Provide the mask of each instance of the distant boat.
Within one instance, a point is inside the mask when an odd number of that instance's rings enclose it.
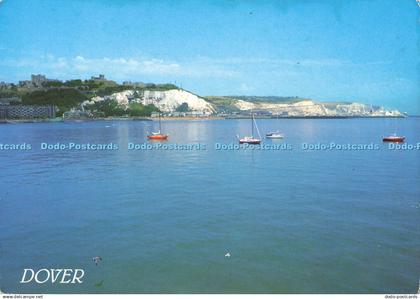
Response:
[[[390,142],[401,143],[405,141],[405,136],[397,136],[396,132],[387,136],[383,136],[383,142]],[[395,117],[393,121],[394,123],[394,130],[392,131],[397,132],[398,130],[398,123],[396,118]]]
[[[239,138],[239,136],[237,136],[239,140],[239,143],[242,144],[246,143],[247,144],[260,144],[261,142],[261,138],[254,116],[254,114],[252,114],[251,124],[252,130],[251,128],[252,135],[250,136],[244,136],[243,138]],[[254,135],[254,125],[258,135],[258,138],[255,138]]]
[[[397,136],[394,132],[394,134],[387,136],[383,137],[383,142],[392,142],[401,143],[405,141],[405,136]]]
[[[148,139],[153,140],[166,140],[168,139],[168,135],[162,133],[161,124],[161,117],[159,112],[159,131],[157,132],[152,132],[151,134],[147,136]]]
[[[284,138],[284,135],[279,133],[278,131],[273,131],[275,132],[270,132],[265,135],[266,138],[269,139],[280,139]]]
[[[418,292],[416,293],[420,294],[420,280],[419,278],[419,283]]]

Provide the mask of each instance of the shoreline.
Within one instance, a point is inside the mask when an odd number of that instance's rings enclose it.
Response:
[[[8,124],[31,123],[44,123],[67,122],[69,123],[74,122],[78,123],[79,122],[104,121],[155,121],[158,119],[155,117],[111,117],[103,118],[81,119],[65,119],[61,117],[50,119],[4,119],[0,120],[0,124]],[[324,119],[360,119],[364,118],[369,119],[379,119],[388,118],[392,119],[399,118],[417,118],[420,116],[300,116],[278,117],[267,117],[262,116],[258,117],[255,117],[255,119]],[[243,115],[245,116],[228,116],[224,117],[220,116],[194,117],[161,117],[161,121],[196,121],[219,120],[232,120],[249,119],[252,117]]]

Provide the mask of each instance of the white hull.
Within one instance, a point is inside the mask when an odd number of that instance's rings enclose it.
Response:
[[[282,139],[285,137],[282,135],[270,135],[265,137],[268,139]]]

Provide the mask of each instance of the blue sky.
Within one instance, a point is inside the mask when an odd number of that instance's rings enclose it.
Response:
[[[14,82],[28,78],[31,73],[43,73],[52,79],[86,78],[102,72],[109,78],[120,82],[124,80],[161,83],[172,82],[201,95],[271,95],[307,97],[325,101],[358,101],[420,114],[419,37],[420,9],[415,0],[363,0],[341,1],[337,0],[219,1],[205,1],[65,0],[0,0],[0,81]]]

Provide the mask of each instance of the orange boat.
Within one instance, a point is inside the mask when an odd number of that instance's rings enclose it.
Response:
[[[162,134],[161,131],[161,118],[159,113],[159,131],[157,132],[153,132],[146,137],[150,140],[166,140],[168,139],[168,135],[166,134]]]
[[[168,136],[169,135],[163,134],[162,134],[159,132],[154,132],[147,136],[149,138],[147,139],[154,140],[167,140]]]

